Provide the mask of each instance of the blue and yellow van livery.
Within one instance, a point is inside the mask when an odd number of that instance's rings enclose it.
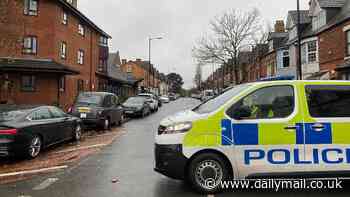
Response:
[[[230,178],[238,179],[263,176],[309,176],[350,172],[350,82],[344,81],[272,81],[245,84],[234,87],[221,95],[200,105],[193,109],[164,119],[160,124],[155,146],[156,165],[155,170],[172,178],[189,180],[195,188],[202,192],[212,192],[217,191],[221,181]]]

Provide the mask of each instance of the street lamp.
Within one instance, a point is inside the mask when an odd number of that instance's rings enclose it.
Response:
[[[302,74],[302,65],[301,54],[302,56],[301,49],[301,29],[300,25],[301,21],[300,4],[300,0],[297,0],[297,25],[298,41],[298,60],[297,73],[297,77],[300,81],[301,80],[303,79]]]
[[[153,40],[160,40],[164,38],[161,37],[150,37],[149,40],[149,68],[148,73],[149,71],[148,78],[148,83],[149,89],[151,85],[150,86],[151,82],[150,84],[151,81],[150,79],[151,69],[151,64],[152,66],[151,61],[151,44]],[[153,84],[155,84],[155,80],[154,71],[153,74]]]

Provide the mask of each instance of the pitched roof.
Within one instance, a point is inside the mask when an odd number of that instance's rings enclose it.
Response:
[[[332,27],[341,23],[345,22],[345,21],[350,19],[350,1],[346,1],[342,7],[339,13],[324,27],[320,29],[317,33],[323,32],[324,31]]]
[[[109,37],[107,38],[112,38],[112,37],[100,28],[87,17],[85,15],[72,5],[64,0],[56,0],[65,8],[69,10],[78,17],[95,30],[100,33],[104,36]]]
[[[345,4],[347,0],[318,0],[319,4],[321,8],[340,8]]]
[[[108,57],[108,65],[121,65],[121,60],[120,55],[118,50],[116,53],[110,53]]]
[[[311,18],[309,16],[309,10],[300,10],[300,24],[306,24],[311,23]],[[297,10],[292,10],[288,12],[288,14],[292,19],[294,24],[297,24],[298,20],[298,14]]]
[[[13,71],[28,71],[43,72],[50,73],[50,72],[54,73],[71,74],[79,74],[80,72],[70,68],[67,66],[54,61],[50,59],[31,59],[11,58],[0,58],[0,70]]]
[[[107,76],[111,79],[117,81],[121,83],[131,84],[135,84],[137,81],[133,76],[123,72],[120,67],[121,63],[120,64],[120,59],[119,52],[110,54],[109,55],[107,69]]]

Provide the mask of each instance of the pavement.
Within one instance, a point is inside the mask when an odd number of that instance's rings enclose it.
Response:
[[[0,186],[0,197],[44,197],[48,196],[53,197],[110,197],[114,196],[121,197],[173,197],[178,196],[185,197],[206,196],[211,197],[216,196],[220,197],[237,196],[312,196],[329,196],[328,192],[296,191],[274,193],[276,192],[249,191],[227,192],[222,194],[212,195],[199,195],[183,182],[170,179],[153,171],[154,165],[154,157],[153,153],[154,137],[160,120],[166,116],[182,110],[187,109],[198,104],[198,101],[191,99],[180,99],[166,105],[157,113],[143,119],[137,119],[127,122],[124,126],[126,132],[120,136],[110,145],[106,147],[98,154],[89,157],[83,160],[77,165],[49,175],[39,175],[29,180],[21,181],[14,183]],[[349,196],[349,194],[342,192],[336,192],[331,194],[342,196]]]

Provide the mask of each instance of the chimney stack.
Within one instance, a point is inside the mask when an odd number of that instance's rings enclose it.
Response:
[[[77,1],[79,0],[73,0],[73,5],[76,9],[78,5],[77,6]]]
[[[284,33],[285,31],[285,25],[283,20],[277,20],[275,24],[275,32],[280,33]]]

